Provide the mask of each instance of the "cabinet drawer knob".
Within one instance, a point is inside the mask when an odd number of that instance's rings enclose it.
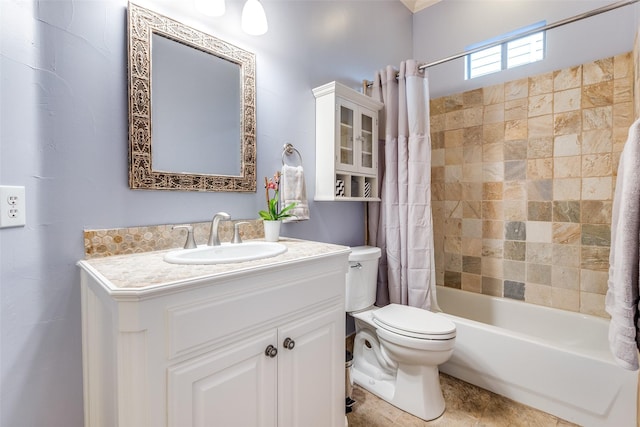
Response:
[[[295,341],[292,339],[288,337],[284,340],[283,345],[284,347],[290,350],[292,350],[295,346]]]
[[[278,352],[277,348],[272,345],[270,345],[266,348],[265,353],[265,355],[271,358],[277,357],[276,356]]]

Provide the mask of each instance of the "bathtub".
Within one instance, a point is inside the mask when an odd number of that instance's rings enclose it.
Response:
[[[636,410],[638,373],[621,368],[615,363],[608,349],[608,320],[592,316],[438,286],[437,298],[444,315],[454,321],[457,327],[456,345],[451,359],[440,367],[440,371],[511,399],[583,426],[610,426],[615,427],[636,426]]]

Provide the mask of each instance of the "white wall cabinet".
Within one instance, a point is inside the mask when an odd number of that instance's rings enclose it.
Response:
[[[344,427],[344,333],[345,329],[344,288],[348,251],[339,255],[327,256],[209,278],[201,278],[154,289],[114,289],[105,277],[89,265],[81,262],[85,420],[85,426],[154,427],[232,427],[315,427]]]
[[[379,201],[378,188],[378,112],[384,105],[371,98],[337,82],[331,82],[313,90],[316,101],[316,187],[315,200],[342,200]]]

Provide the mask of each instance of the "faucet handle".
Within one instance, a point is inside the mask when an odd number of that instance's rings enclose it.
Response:
[[[172,227],[172,230],[178,229],[182,229],[183,228],[187,230],[187,236],[186,241],[184,247],[184,249],[192,249],[197,247],[194,237],[193,232],[193,226],[191,225],[176,225]]]
[[[240,236],[239,229],[241,225],[247,224],[250,223],[245,221],[243,222],[238,222],[234,224],[234,235],[232,240],[231,243],[242,243],[242,240]]]

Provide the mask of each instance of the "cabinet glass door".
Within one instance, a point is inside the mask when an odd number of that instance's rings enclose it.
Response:
[[[373,127],[374,119],[369,115],[363,113],[361,116],[361,133],[360,137],[361,147],[361,151],[360,166],[365,169],[371,169],[374,167],[373,148]]]
[[[339,164],[349,169],[355,167],[354,144],[354,120],[355,118],[354,109],[344,105],[340,105],[340,127],[339,154],[338,152],[339,159],[337,159]]]

